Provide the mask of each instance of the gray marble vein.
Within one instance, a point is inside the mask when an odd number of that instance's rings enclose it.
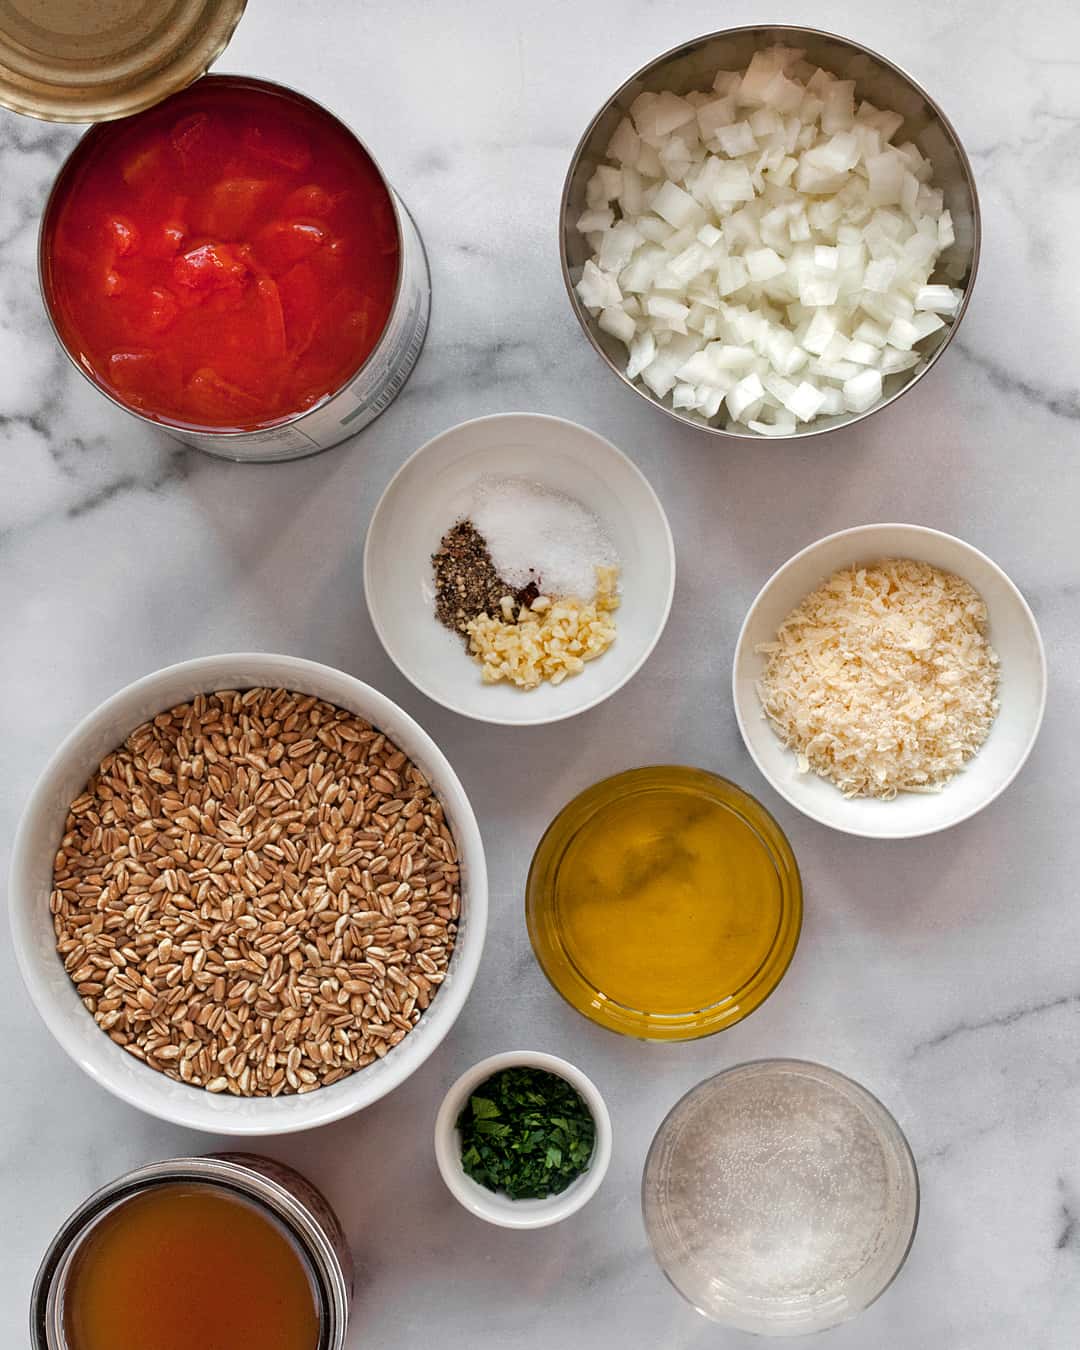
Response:
[[[1071,421],[1080,420],[1080,385],[1067,389],[1058,389],[1036,384],[1020,376],[1002,362],[972,350],[959,335],[954,344],[955,350],[984,374],[999,392],[1013,396],[1056,417]]]
[[[950,1042],[957,1036],[977,1033],[989,1029],[1010,1027],[1029,1018],[1065,1007],[1080,1007],[1080,993],[1074,993],[1017,1008],[974,1022],[964,1021],[952,1026],[928,1039],[917,1042],[911,1050],[911,1058],[930,1052]]]
[[[1078,1236],[1080,1236],[1080,1217],[1078,1217],[1076,1202],[1072,1189],[1066,1177],[1058,1177],[1058,1190],[1061,1195],[1059,1210],[1060,1220],[1060,1229],[1055,1244],[1056,1251],[1074,1251],[1078,1249]]]

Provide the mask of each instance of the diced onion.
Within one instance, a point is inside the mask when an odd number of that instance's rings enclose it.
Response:
[[[855,84],[816,68],[796,49],[776,47],[756,53],[745,72],[718,71],[710,92],[639,94],[607,144],[607,159],[590,178],[577,227],[594,249],[576,287],[582,303],[629,352],[626,373],[673,406],[709,421],[723,418],[766,436],[789,435],[817,418],[868,411],[922,362],[917,346],[956,318],[963,292],[933,279],[940,255],[955,242],[955,229],[940,190],[932,186],[933,166],[913,143],[891,144],[904,123],[901,115],[855,99]]]

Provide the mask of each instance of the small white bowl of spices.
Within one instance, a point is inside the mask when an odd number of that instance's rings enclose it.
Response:
[[[733,674],[734,707],[744,742],[762,774],[787,801],[819,823],[856,836],[898,839],[926,835],[965,821],[993,801],[1018,775],[1038,735],[1046,698],[1046,660],[1035,618],[1017,587],[996,564],[974,547],[941,531],[910,524],[872,524],[835,533],[800,551],[767,581],[747,614],[736,647]]]
[[[426,696],[463,715],[493,723],[531,725],[553,722],[587,710],[613,694],[643,665],[661,635],[670,610],[675,580],[674,547],[666,516],[651,486],[628,458],[596,433],[564,419],[536,414],[507,414],[474,419],[443,432],[413,454],[392,479],[372,516],[364,553],[364,589],[374,628],[392,661]]]
[[[446,1186],[463,1207],[482,1220],[505,1228],[534,1229],[554,1225],[580,1210],[601,1186],[612,1155],[612,1128],[606,1104],[593,1082],[575,1066],[558,1057],[538,1051],[515,1051],[494,1055],[475,1064],[450,1087],[437,1114],[434,1135],[436,1162]]]

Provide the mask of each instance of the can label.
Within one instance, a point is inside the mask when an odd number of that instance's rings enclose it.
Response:
[[[269,1157],[238,1152],[225,1152],[207,1155],[207,1157],[233,1163],[257,1172],[280,1185],[290,1192],[298,1202],[304,1206],[318,1223],[337,1256],[350,1297],[354,1290],[355,1275],[352,1253],[337,1215],[324,1195],[302,1174],[287,1165]]]
[[[422,351],[430,312],[430,278],[426,259],[418,231],[400,198],[388,187],[395,206],[400,227],[401,275],[397,298],[380,340],[362,368],[346,386],[317,407],[280,426],[238,435],[227,435],[170,428],[169,433],[185,443],[216,456],[239,461],[270,462],[300,458],[331,447],[365,427],[390,405],[404,386]]]

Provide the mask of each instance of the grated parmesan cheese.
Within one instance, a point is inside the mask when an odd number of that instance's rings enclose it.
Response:
[[[799,770],[828,778],[847,796],[895,797],[900,792],[938,792],[982,746],[998,711],[998,657],[987,639],[987,605],[969,583],[954,575],[911,559],[891,559],[837,571],[788,615],[774,640],[755,649],[769,658],[757,689],[766,715],[784,744],[796,753]]]

